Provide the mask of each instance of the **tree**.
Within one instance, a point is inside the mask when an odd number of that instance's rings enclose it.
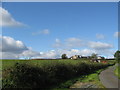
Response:
[[[67,59],[68,58],[66,54],[62,54],[61,58],[62,56],[62,59]]]
[[[106,59],[104,58],[106,57],[101,57],[102,60]]]
[[[93,53],[92,52],[91,58],[96,59],[97,59],[97,54]]]
[[[117,50],[114,55],[114,56],[116,60],[120,60],[120,51],[118,50]]]

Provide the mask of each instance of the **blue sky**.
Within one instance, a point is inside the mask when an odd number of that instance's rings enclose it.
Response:
[[[108,2],[95,3],[95,2],[84,3],[82,2],[73,3],[66,2],[68,3],[51,3],[44,3],[40,2],[34,3],[27,2],[17,3],[7,2],[9,3],[4,3],[2,4],[2,8],[8,12],[14,20],[20,22],[20,26],[15,25],[11,26],[3,26],[2,30],[3,32],[3,36],[8,36],[14,39],[14,40],[18,40],[22,42],[26,47],[31,47],[33,51],[40,52],[44,52],[49,53],[49,51],[54,50],[54,52],[59,49],[61,50],[64,49],[68,49],[68,51],[72,49],[78,50],[82,50],[86,49],[98,51],[98,52],[103,51],[108,51],[113,52],[117,50],[118,46],[117,43],[118,45],[117,39],[114,34],[118,32],[118,9],[117,2],[112,3]],[[73,53],[69,55],[73,55],[75,53]],[[107,56],[111,56],[111,52],[110,54]],[[95,42],[93,43],[91,45],[91,42]],[[106,48],[103,47],[105,46]],[[102,53],[97,53],[100,54]]]

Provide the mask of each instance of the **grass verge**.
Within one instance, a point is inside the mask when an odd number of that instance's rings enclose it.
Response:
[[[77,88],[79,88],[73,84],[79,83],[78,84],[80,85],[80,83],[90,83],[94,84],[98,86],[98,88],[102,88],[104,90],[105,88],[102,84],[99,79],[99,76],[100,72],[104,70],[105,69],[100,69],[102,70],[98,70],[95,72],[87,75],[83,75],[72,79],[60,84],[60,85],[52,89],[53,90],[55,90],[59,88],[59,89],[68,90],[69,90],[71,86]]]
[[[115,70],[115,75],[118,76],[119,80],[120,78],[120,67],[118,65]]]

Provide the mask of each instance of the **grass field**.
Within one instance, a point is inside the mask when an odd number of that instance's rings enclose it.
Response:
[[[16,62],[17,63],[22,63],[20,64],[24,63],[34,66],[41,67],[45,65],[53,65],[58,63],[71,64],[75,64],[83,62],[87,62],[88,64],[88,60],[83,60],[85,59],[81,60],[75,60],[67,59],[65,60],[2,60],[2,68],[3,70],[14,66]]]
[[[115,70],[116,77],[117,75],[120,80],[120,67],[118,65]]]
[[[3,70],[14,66],[16,62],[17,63],[24,63],[29,64],[33,66],[36,66],[41,67],[45,65],[49,65],[47,64],[52,65],[53,65],[57,63],[71,64],[75,64],[83,62],[88,63],[90,63],[89,60],[84,59],[78,60],[64,59],[66,60],[0,60],[2,63],[2,68]],[[115,61],[113,60],[112,60],[107,63],[112,63]]]
[[[79,77],[85,75],[87,75],[91,73],[95,73],[95,71],[108,67],[110,65],[114,64],[114,61],[110,61],[107,63],[95,63],[91,62],[88,60],[83,60],[85,59],[79,60],[73,60],[68,59],[64,60],[2,60],[3,83],[3,87],[6,88],[14,87],[31,88],[37,87],[38,88],[53,88],[57,86],[58,86],[63,83],[63,84],[67,86],[68,85],[62,82],[68,81],[73,78]],[[88,76],[90,77],[83,80],[81,81],[85,81],[88,82],[90,78],[95,80],[97,78],[96,74],[91,74],[91,76]]]

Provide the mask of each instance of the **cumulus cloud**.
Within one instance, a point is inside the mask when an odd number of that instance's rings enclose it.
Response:
[[[115,32],[114,35],[114,37],[118,37],[116,38],[120,37],[120,32]]]
[[[88,45],[88,47],[99,50],[108,49],[114,48],[113,47],[113,45],[107,43],[97,42],[90,41]]]
[[[52,59],[59,58],[60,57],[60,53],[58,53],[58,52],[54,50],[49,50],[51,51],[43,52],[41,53],[40,58],[48,58]]]
[[[27,57],[36,57],[40,56],[40,53],[32,50],[26,50],[20,54],[22,55],[20,56]]]
[[[108,43],[101,42],[89,41],[82,40],[78,38],[67,38],[69,39],[65,39],[64,42],[61,42],[60,39],[56,39],[55,42],[54,46],[55,45],[59,47],[60,48],[56,48],[59,50],[55,50],[54,53],[55,56],[53,57],[57,56],[61,57],[59,56],[62,55],[64,53],[66,53],[69,57],[73,55],[78,55],[76,54],[80,55],[84,55],[87,56],[93,54],[91,53],[96,53],[100,55],[103,55],[104,52],[104,55],[108,56],[109,55],[113,55],[113,50],[112,52],[113,45]],[[76,48],[78,49],[75,49]]]
[[[108,43],[100,42],[88,41],[82,40],[78,38],[68,38],[67,40],[66,38],[64,42],[62,42],[58,39],[55,40],[55,44],[53,45],[63,48],[71,49],[74,48],[81,48],[85,47],[93,49],[97,50],[96,49],[104,50],[102,49],[109,49],[113,48],[113,45]]]
[[[36,31],[38,32],[33,32],[32,35],[40,35],[41,34],[46,35],[50,34],[50,31],[47,29],[43,29],[45,30]]]
[[[86,42],[78,38],[76,38],[72,37],[72,38],[65,39],[64,42],[61,42],[60,39],[56,39],[54,44],[53,47],[59,48],[57,47],[62,48],[67,48],[68,49],[73,48],[82,47],[86,45],[85,42],[86,44]]]
[[[30,50],[26,50],[20,53],[6,52],[0,52],[0,53],[2,56],[1,55],[0,59],[16,59],[23,58],[24,59],[29,58],[36,57],[40,56],[40,53],[35,51]]]
[[[96,38],[99,39],[104,39],[106,37],[102,34],[96,34]]]
[[[52,50],[45,52],[41,52],[41,54],[39,58],[48,58],[52,59],[57,58],[61,58],[62,53],[63,54],[67,54],[68,57],[70,57],[74,55],[80,55],[85,56],[89,56],[93,53],[97,53],[96,54],[105,56],[109,57],[111,55],[112,56],[114,52],[111,50],[104,50],[102,51],[98,50],[90,49],[84,48],[86,49],[80,49],[82,50],[76,49],[62,49]],[[103,53],[104,53],[104,54],[103,55]]]
[[[77,43],[76,41],[80,42],[78,43],[83,43],[84,43],[84,44],[86,47],[87,48],[83,48],[81,45],[81,44],[80,45],[78,44],[77,45],[71,44],[74,46],[78,46],[82,48],[80,49],[66,48],[68,46],[65,46],[67,44],[62,44],[64,45],[64,48],[60,48],[58,49],[52,50],[45,52],[41,52],[41,57],[39,58],[61,58],[61,55],[65,53],[65,55],[66,53],[68,57],[70,57],[74,55],[76,55],[89,56],[93,53],[97,53],[96,54],[105,56],[109,57],[111,55],[112,56],[113,55],[115,51],[111,50],[113,47],[113,45],[106,43],[101,42],[97,42],[89,41],[91,42],[86,42],[86,45],[85,44],[85,42],[80,40],[81,39],[70,38],[65,41],[67,41],[71,43],[73,42],[74,44],[74,42]],[[60,43],[62,42],[58,39],[55,40],[60,46],[59,42]]]
[[[15,20],[9,12],[5,9],[1,7],[0,8],[0,26],[3,27],[12,27],[25,26],[24,24],[20,22]]]
[[[14,38],[7,36],[0,36],[0,40],[2,40],[2,42],[0,42],[0,53],[2,56],[0,58],[7,59],[16,59],[22,57],[33,57],[40,56],[40,53],[32,50],[32,49],[26,46],[22,41],[16,40]]]
[[[28,49],[24,44],[22,41],[16,40],[10,37],[6,36],[0,36],[0,40],[2,40],[2,43],[0,43],[0,46],[3,46],[1,47],[0,48],[0,51],[5,52],[19,53],[23,52],[24,50],[28,50]]]
[[[65,50],[61,51],[61,55],[62,53],[66,53],[68,56],[69,57],[74,56],[72,55],[77,55],[88,56],[95,52],[94,50],[86,49],[78,50],[80,49],[71,49],[69,50]]]
[[[27,47],[22,41],[16,40],[14,38],[6,36],[2,36],[1,35],[0,40],[2,40],[2,43],[0,43],[0,46],[3,46],[1,47],[0,48],[0,53],[2,53],[2,57],[0,57],[0,58],[9,59],[16,59],[21,57],[26,58],[26,57],[35,58],[61,58],[61,55],[65,53],[69,57],[74,56],[72,55],[77,55],[88,56],[92,54],[92,53],[96,53],[100,55],[102,55],[104,52],[104,55],[108,56],[113,55],[113,51],[110,49],[114,46],[112,45],[107,43],[97,42],[92,42],[94,41],[88,42],[86,44],[86,48],[82,49],[84,48],[79,49],[67,48],[65,47],[69,46],[69,45],[66,44],[71,43],[70,48],[72,44],[72,46],[72,47],[75,46],[84,47],[80,45],[82,44],[81,43],[85,43],[85,42],[77,38],[71,38],[65,39],[66,43],[65,41],[64,43],[65,50],[63,47],[62,50],[61,48],[53,50],[52,50],[45,52],[37,52],[33,50],[32,49],[31,47]],[[56,39],[55,42],[58,43],[58,47],[60,45],[61,47],[61,41],[58,39]],[[77,44],[78,41],[80,44]]]
[[[83,45],[82,39],[81,41],[79,38],[76,38],[72,37],[74,38],[69,38],[65,40],[66,42],[66,46],[69,47],[79,47]]]
[[[46,52],[42,52],[41,54],[41,58],[61,58],[61,55],[65,53],[65,55],[66,53],[68,57],[70,57],[74,55],[85,55],[83,56],[87,55],[91,55],[94,51],[87,49],[80,50],[76,49],[60,49],[56,50],[51,50]]]
[[[61,58],[61,55],[65,53],[65,55],[66,53],[68,57],[72,56],[73,55],[78,54],[77,49],[76,51],[74,50],[69,50],[63,49],[60,49],[56,50],[51,50],[46,52],[42,52],[41,55],[40,59],[41,58],[51,58],[52,59],[57,58]]]
[[[18,59],[19,58],[19,54],[17,54],[9,52],[0,52],[1,56],[0,55],[0,59]]]

